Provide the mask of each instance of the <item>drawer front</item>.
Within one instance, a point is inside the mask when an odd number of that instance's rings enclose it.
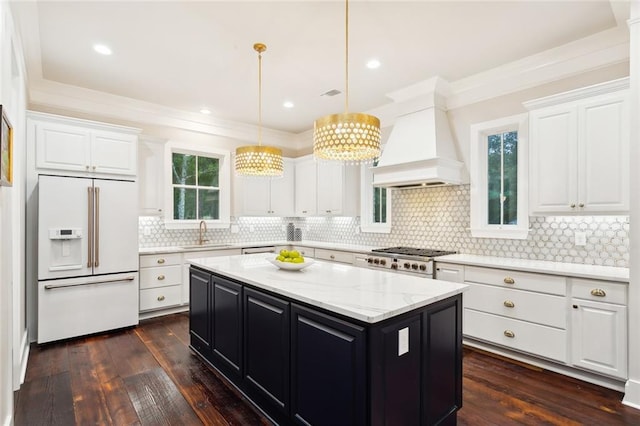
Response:
[[[169,254],[146,255],[140,255],[140,268],[153,267],[175,265],[180,265],[182,262],[182,255],[179,253],[167,253]]]
[[[572,296],[576,298],[616,304],[627,305],[627,292],[628,284],[624,283],[615,283],[597,280],[577,279],[571,279],[572,289]]]
[[[464,295],[464,306],[476,310],[559,328],[566,329],[568,307],[565,297],[525,291],[516,290],[494,286],[473,283]]]
[[[567,336],[566,331],[518,320],[480,312],[465,308],[464,310],[463,335],[483,340],[510,348],[566,363],[567,359]]]
[[[216,257],[236,255],[241,255],[241,249],[237,248],[238,249],[228,249],[208,250],[192,251],[184,253],[184,259],[192,259],[210,257]]]
[[[523,290],[530,290],[545,293],[566,296],[566,280],[564,277],[506,270],[468,266],[464,267],[465,281],[511,288]]]
[[[315,256],[317,259],[321,259],[344,263],[353,264],[353,253],[349,252],[334,251],[330,250],[320,249],[315,249]]]
[[[180,285],[140,290],[140,311],[159,309],[180,305],[181,303],[181,292],[182,286]]]
[[[175,266],[170,266],[150,268],[144,268],[140,270],[140,288],[143,289],[148,288],[163,287],[182,284],[182,269],[181,265],[173,265]]]

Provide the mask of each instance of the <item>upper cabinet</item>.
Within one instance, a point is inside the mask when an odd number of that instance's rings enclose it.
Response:
[[[139,215],[144,216],[161,215],[163,211],[164,197],[164,162],[165,154],[164,152],[166,140],[140,136],[138,146],[138,169],[139,191]]]
[[[311,157],[305,157],[298,160],[296,164],[295,206],[296,216],[359,216],[360,186],[360,168],[356,166],[345,165],[335,162],[317,162]]]
[[[48,114],[29,112],[28,117],[30,137],[35,139],[36,168],[41,169],[61,170],[73,172],[135,176],[137,172],[137,129],[100,123]]]
[[[531,214],[623,214],[629,211],[629,122],[628,79],[623,79],[524,103],[530,111],[530,208]]]
[[[282,177],[275,178],[234,176],[234,208],[236,216],[277,216],[281,217],[294,216],[294,188],[295,180],[294,178],[295,170],[293,159],[283,158],[284,173]]]

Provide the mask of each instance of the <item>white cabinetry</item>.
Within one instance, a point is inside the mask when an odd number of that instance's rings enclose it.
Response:
[[[272,216],[289,217],[294,215],[294,195],[295,169],[293,160],[285,158],[283,160],[284,171],[282,177],[274,178],[266,178],[235,176],[234,187],[234,208],[236,216]]]
[[[316,259],[320,259],[325,260],[342,263],[353,264],[354,262],[354,252],[348,252],[335,250],[323,249],[315,248],[315,255]]]
[[[295,211],[297,216],[323,216],[327,215],[346,216],[359,216],[360,186],[360,169],[356,166],[350,166],[332,162],[315,162],[311,157],[305,157],[296,163]]]
[[[462,283],[464,282],[464,266],[455,264],[444,263],[435,261],[435,278],[439,280],[449,281],[453,282]]]
[[[181,292],[182,294],[182,255],[178,253],[171,254],[151,255],[140,255],[140,311],[143,312],[151,310],[161,309],[181,305],[182,301]]]
[[[626,285],[592,280],[574,279],[572,285],[572,314],[571,318],[572,326],[572,364],[579,367],[598,372],[614,377],[626,379],[627,375],[627,324]]]
[[[629,209],[629,131],[628,78],[524,103],[530,111],[530,210],[532,214],[587,213],[591,214],[626,213]]]
[[[28,117],[30,135],[35,139],[36,155],[36,168],[41,169],[62,170],[74,172],[135,176],[137,172],[137,129],[57,116],[48,114],[29,112]]]
[[[166,141],[141,136],[139,140],[138,151],[139,200],[139,213],[142,216],[155,215],[161,215],[163,210],[164,196],[164,150]]]

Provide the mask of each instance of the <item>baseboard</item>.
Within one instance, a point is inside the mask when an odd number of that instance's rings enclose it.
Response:
[[[28,337],[28,332],[29,331],[25,330],[21,340],[20,351],[20,361],[19,374],[14,377],[14,382],[18,379],[17,383],[14,384],[14,390],[18,390],[25,379],[28,362],[29,355],[30,351],[30,343]]]
[[[625,395],[622,401],[623,404],[631,407],[636,409],[640,409],[640,381],[629,379],[625,385]]]

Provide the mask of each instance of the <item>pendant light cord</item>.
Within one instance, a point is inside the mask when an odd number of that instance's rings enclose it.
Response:
[[[258,145],[261,146],[262,142],[262,52],[258,51],[259,72],[258,77],[259,87],[258,106],[259,114],[258,126],[259,124],[258,131]]]
[[[349,44],[349,4],[348,0],[345,0],[345,114],[349,113],[348,112],[349,106]]]

